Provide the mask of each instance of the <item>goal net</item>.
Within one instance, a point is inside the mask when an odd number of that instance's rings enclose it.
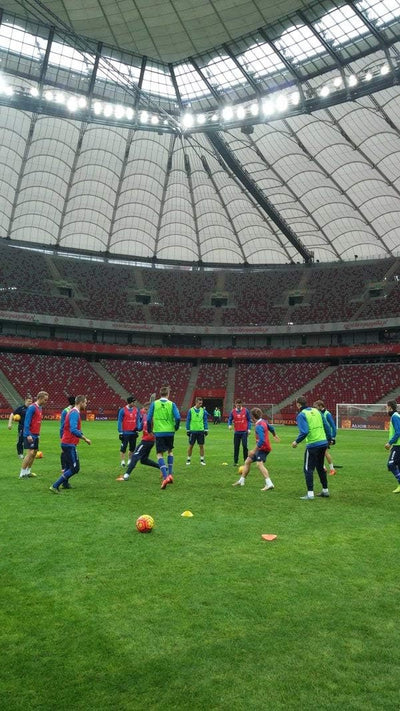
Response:
[[[246,402],[246,406],[249,411],[251,411],[251,409],[256,407],[261,409],[265,418],[273,425],[274,419],[274,413],[276,406],[270,403],[255,403],[247,404]]]
[[[336,406],[336,423],[338,428],[347,429],[364,429],[385,430],[389,429],[389,418],[386,412],[386,404],[374,404],[338,403]]]

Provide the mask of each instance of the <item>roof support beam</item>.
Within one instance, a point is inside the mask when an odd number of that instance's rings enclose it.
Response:
[[[312,263],[313,259],[313,254],[306,247],[270,201],[265,195],[234,155],[230,148],[217,132],[207,132],[208,139],[218,153],[233,172],[241,183],[252,196],[257,203],[276,225],[295,248],[302,257],[306,263]]]

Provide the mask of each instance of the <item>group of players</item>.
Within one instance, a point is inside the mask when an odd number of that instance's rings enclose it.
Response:
[[[127,481],[138,462],[160,470],[161,490],[173,483],[174,455],[174,434],[180,428],[181,417],[177,405],[169,399],[170,387],[166,385],[160,388],[160,397],[138,409],[133,396],[128,396],[126,405],[119,410],[118,418],[121,464],[127,471],[116,480]],[[336,440],[336,426],[333,418],[322,400],[317,400],[312,407],[308,406],[305,397],[296,398],[298,435],[291,445],[294,449],[305,439],[304,470],[307,492],[301,500],[314,500],[314,470],[318,475],[323,490],[315,495],[326,499],[330,496],[327,477],[327,470],[324,464],[326,458],[332,476],[336,473],[329,450]],[[228,419],[228,429],[234,428],[234,466],[238,466],[240,450],[242,446],[244,463],[240,468],[240,477],[232,486],[244,486],[251,464],[255,463],[265,481],[262,491],[275,489],[265,463],[271,450],[269,434],[279,443],[275,429],[265,418],[261,409],[256,406],[249,411],[237,398]],[[91,442],[83,433],[81,427],[81,414],[87,407],[87,398],[83,395],[69,398],[69,405],[62,411],[60,423],[61,458],[61,473],[49,490],[58,495],[61,488],[70,489],[70,477],[78,473],[80,466],[77,446],[81,439],[90,446]],[[43,407],[49,398],[47,391],[39,391],[35,402],[30,395],[26,397],[25,402],[11,413],[8,425],[10,430],[14,420],[18,421],[17,453],[22,460],[19,478],[28,478],[36,475],[30,470],[38,450]],[[208,433],[208,422],[209,414],[203,405],[203,397],[197,396],[186,417],[186,431],[189,437],[186,464],[190,466],[194,445],[199,444],[200,464],[205,466],[205,438]],[[389,438],[384,447],[390,451],[387,467],[398,483],[393,493],[400,493],[400,414],[395,401],[388,401],[386,408],[390,417]],[[255,434],[255,447],[248,451],[248,438],[253,423]],[[157,461],[150,459],[149,455],[155,445]],[[141,442],[137,445],[138,433],[142,432]],[[129,458],[126,466],[125,459],[127,450]]]

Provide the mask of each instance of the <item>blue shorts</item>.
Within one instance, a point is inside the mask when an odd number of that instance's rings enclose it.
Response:
[[[167,451],[172,451],[174,447],[174,435],[168,435],[164,436],[156,436],[156,453],[162,453]]]
[[[200,445],[204,445],[205,440],[205,436],[204,432],[190,432],[189,435],[189,445],[192,446],[197,442]]]
[[[252,456],[252,461],[255,462],[262,461],[260,462],[265,462],[269,453],[268,451],[263,451],[261,450]]]
[[[24,449],[27,450],[38,450],[39,448],[39,436],[37,435],[32,435],[32,441],[28,441],[27,437],[24,437]]]

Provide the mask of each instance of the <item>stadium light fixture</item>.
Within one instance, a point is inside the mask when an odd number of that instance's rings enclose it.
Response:
[[[82,96],[78,98],[78,108],[83,109],[87,107],[87,99],[84,97]]]
[[[78,108],[78,102],[77,97],[73,96],[72,96],[68,98],[67,103],[67,107],[70,112],[75,112]]]
[[[269,116],[273,114],[275,110],[274,104],[272,100],[268,99],[270,100],[265,100],[262,105],[262,109],[264,116]]]
[[[48,90],[47,89],[44,93],[44,98],[49,102],[54,100],[54,96],[52,91]]]
[[[300,102],[300,94],[297,90],[296,92],[293,92],[290,97],[291,104],[295,106],[298,106]]]
[[[198,114],[196,118],[196,120],[198,125],[203,125],[206,121],[206,116],[203,114]]]
[[[365,75],[364,79],[367,81],[371,81],[373,77],[372,71],[368,70]]]
[[[255,117],[256,116],[259,114],[259,104],[257,103],[253,103],[250,107],[250,111],[251,115]]]
[[[134,117],[135,116],[135,112],[133,108],[129,107],[127,107],[126,110],[126,118],[131,121]]]
[[[157,125],[159,123],[159,119],[157,115],[153,114],[155,115],[152,115],[150,121],[152,125]]]
[[[193,114],[189,113],[187,113],[183,115],[182,120],[182,124],[184,128],[190,128],[193,126],[194,122],[194,118]]]
[[[140,122],[143,123],[148,123],[149,119],[149,115],[147,111],[142,111],[140,115]]]
[[[102,112],[102,105],[101,103],[96,101],[93,105],[93,111],[95,115],[100,115]]]
[[[358,82],[358,79],[356,75],[353,74],[349,76],[347,82],[348,80],[348,85],[351,87],[356,86]]]
[[[63,104],[65,104],[66,100],[64,93],[60,92],[56,92],[55,97],[55,99],[56,103]]]
[[[279,112],[283,112],[287,110],[288,106],[288,100],[286,96],[285,95],[281,95],[277,97],[276,102],[276,108]]]
[[[330,92],[329,86],[325,85],[320,89],[319,94],[322,98],[325,98],[329,96]]]
[[[380,70],[381,75],[385,75],[389,73],[390,69],[388,64],[383,64]]]
[[[237,118],[240,120],[244,119],[246,114],[245,108],[242,106],[238,106],[236,112]]]
[[[30,95],[35,98],[37,98],[39,95],[39,90],[35,87],[31,87],[30,91]]]
[[[222,117],[224,121],[228,121],[232,119],[233,117],[233,110],[232,106],[225,106],[223,110],[222,111]]]
[[[111,117],[113,115],[114,111],[114,109],[112,105],[110,104],[105,104],[103,107],[103,115],[107,118]]]
[[[125,109],[123,106],[119,105],[118,105],[114,107],[114,112],[115,118],[120,119],[122,119],[125,115]]]
[[[336,76],[333,80],[333,84],[336,89],[339,89],[343,84],[343,80],[342,76]]]

